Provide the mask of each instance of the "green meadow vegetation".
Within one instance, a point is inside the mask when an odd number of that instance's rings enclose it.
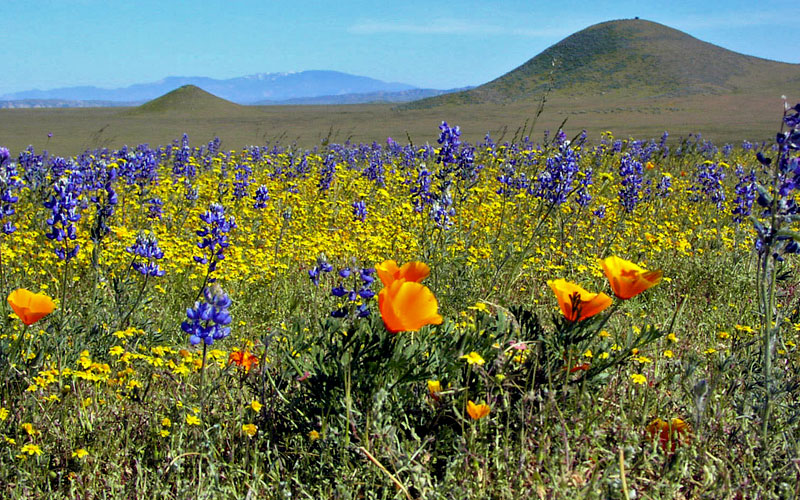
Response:
[[[600,499],[793,498],[800,496],[800,303],[797,255],[800,251],[800,108],[778,98],[798,85],[797,68],[725,51],[654,23],[636,20],[600,24],[566,39],[507,75],[475,89],[405,105],[239,106],[188,85],[137,108],[0,110],[0,291],[6,299],[0,305],[0,498],[302,498],[373,499],[596,498]],[[694,53],[690,64],[675,53]]]
[[[2,224],[0,283],[7,294],[0,337],[0,463],[0,492],[7,498],[662,498],[786,498],[799,495],[798,352],[797,240],[798,112],[789,108],[778,144],[739,142],[734,146],[694,137],[677,141],[619,139],[609,133],[571,137],[557,130],[534,141],[518,132],[503,142],[488,137],[471,143],[446,122],[426,141],[344,145],[331,142],[313,150],[276,144],[227,150],[217,140],[194,146],[186,136],[168,146],[104,149],[63,157],[26,150],[1,153]]]

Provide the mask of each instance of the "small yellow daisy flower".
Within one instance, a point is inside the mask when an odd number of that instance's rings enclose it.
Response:
[[[462,356],[459,358],[465,360],[471,365],[477,364],[482,365],[486,362],[477,352],[473,351],[468,354]]]
[[[37,445],[30,443],[24,445],[21,449],[22,454],[23,453],[27,453],[28,455],[32,455],[36,454],[37,456],[42,454],[42,452],[41,448]]]

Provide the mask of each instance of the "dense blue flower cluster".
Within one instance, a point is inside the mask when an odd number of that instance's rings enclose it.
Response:
[[[365,202],[363,200],[359,200],[352,203],[353,216],[354,220],[365,221],[367,214],[367,210]]]
[[[336,157],[333,153],[329,153],[326,157],[320,170],[320,179],[318,185],[320,192],[324,192],[329,190],[335,174],[337,162]]]
[[[510,198],[515,196],[524,190],[528,190],[530,186],[529,180],[525,172],[522,172],[517,176],[512,164],[508,163],[502,167],[502,173],[497,178],[501,185],[496,191],[497,194]]]
[[[18,155],[17,162],[17,166],[23,174],[23,181],[26,186],[33,190],[37,190],[41,187],[45,186],[48,182],[48,172],[45,164],[48,155],[46,151],[40,155],[36,154],[33,146],[30,146]]]
[[[118,204],[118,197],[115,189],[115,185],[117,180],[117,168],[109,168],[104,164],[96,166],[95,173],[94,190],[90,197],[91,202],[95,205],[95,218],[92,226],[91,233],[92,239],[96,243],[110,233],[108,222],[114,214],[116,205]]]
[[[327,261],[324,255],[323,255],[318,258],[315,266],[311,268],[308,272],[309,277],[317,287],[319,285],[320,273],[328,273],[333,270],[333,266],[329,263]]]
[[[756,172],[752,169],[749,174],[745,174],[743,168],[737,165],[736,170],[736,174],[739,180],[734,189],[737,196],[734,201],[734,205],[732,212],[734,221],[738,223],[742,222],[746,217],[750,216],[757,192]]]
[[[22,182],[18,176],[16,165],[9,161],[10,157],[9,149],[0,146],[0,223],[2,223],[2,233],[6,234],[10,234],[16,231],[16,227],[10,219],[8,218],[15,214],[15,210],[14,205],[18,202],[19,198],[17,195],[23,186]]]
[[[456,162],[460,143],[460,130],[459,126],[451,127],[444,120],[439,127],[440,131],[440,135],[437,141],[441,146],[436,159],[437,163],[445,165]]]
[[[184,133],[181,140],[181,147],[176,149],[173,159],[173,174],[176,182],[179,177],[185,177],[188,179],[193,179],[196,175],[196,168],[190,161],[192,153],[189,143],[188,135]]]
[[[163,215],[163,201],[157,197],[153,197],[147,201],[148,211],[146,216],[150,219],[161,219]]]
[[[689,192],[689,200],[695,202],[708,201],[716,205],[717,209],[721,209],[722,205],[726,198],[723,182],[726,175],[722,164],[716,163],[710,161],[706,161],[697,165],[694,182],[687,189]]]
[[[258,209],[262,209],[266,208],[268,199],[270,199],[268,189],[266,185],[260,185],[256,190],[254,197],[254,201],[253,208]]]
[[[436,197],[431,191],[431,174],[425,165],[421,164],[416,178],[412,183],[410,189],[414,211],[418,213],[422,213],[425,207],[430,205],[435,201]]]
[[[791,230],[800,213],[800,208],[796,201],[797,190],[800,186],[800,132],[800,104],[785,109],[783,121],[788,130],[782,130],[776,137],[776,148],[778,155],[775,159],[765,156],[761,151],[755,155],[764,169],[771,172],[772,180],[778,188],[775,192],[769,192],[765,189],[761,190],[755,200],[764,209],[762,213],[763,222],[757,220],[753,223],[757,233],[755,244],[756,249],[763,257],[768,250],[774,260],[783,261],[783,255],[800,253],[800,245],[792,236]]]
[[[197,263],[208,264],[208,273],[209,275],[217,269],[218,262],[225,259],[224,251],[229,246],[228,233],[233,229],[237,227],[233,216],[225,218],[224,207],[220,204],[216,203],[212,203],[207,211],[200,215],[200,219],[207,225],[195,233],[202,239],[197,245],[203,252],[203,256],[195,256],[194,259]],[[210,282],[215,281],[211,278]]]
[[[731,144],[725,144],[722,149],[722,154],[727,158],[729,157],[733,149],[733,145]]]
[[[160,159],[160,152],[149,148],[147,144],[138,145],[134,151],[128,151],[126,147],[120,151],[119,166],[119,176],[126,180],[126,184],[138,186],[140,193],[145,193],[150,186],[158,182],[158,167]]]
[[[164,256],[163,251],[159,248],[157,239],[153,233],[141,231],[137,236],[134,244],[126,248],[126,251],[134,255],[134,259],[130,267],[146,276],[160,277],[164,275],[164,272],[155,261],[162,259]],[[137,262],[137,257],[141,257],[145,262]]]
[[[49,166],[52,176],[55,178],[63,177],[66,174],[67,170],[73,171],[77,169],[75,169],[72,160],[68,160],[62,157],[55,157],[51,159]]]
[[[203,302],[195,302],[194,308],[187,308],[187,320],[181,323],[181,327],[184,332],[190,335],[190,344],[196,345],[203,341],[205,345],[212,345],[215,341],[223,339],[230,335],[230,325],[232,319],[228,309],[232,303],[231,299],[218,285],[214,284],[204,290],[203,295]]]
[[[331,316],[341,318],[346,317],[352,308],[356,317],[363,318],[370,315],[370,311],[366,301],[374,297],[375,293],[371,288],[374,281],[374,268],[370,268],[352,269],[347,267],[339,270],[338,275],[345,280],[352,278],[352,288],[348,288],[343,281],[339,282],[336,286],[331,289],[331,294],[336,297],[346,299],[348,303],[341,306],[331,312]],[[360,300],[361,304],[357,304]]]
[[[188,182],[185,183],[184,199],[189,202],[193,204],[199,197],[199,190]]]
[[[249,192],[249,187],[251,183],[252,168],[248,165],[245,164],[241,165],[235,165],[234,168],[233,196],[235,200],[240,200],[248,196]]]
[[[449,228],[452,224],[452,219],[455,214],[455,210],[453,207],[453,200],[449,189],[441,193],[441,194],[431,205],[430,212],[430,216],[437,227],[444,229]]]
[[[383,160],[379,149],[377,152],[373,152],[370,157],[368,166],[362,171],[362,175],[376,184],[381,187],[385,187],[385,170]]]
[[[669,196],[672,191],[672,179],[671,175],[667,174],[663,174],[656,188],[656,196],[663,198]]]
[[[589,188],[592,184],[592,169],[587,169],[579,173],[580,180],[575,193],[576,199],[576,203],[581,207],[586,207],[591,203],[592,197],[589,193]]]
[[[600,219],[604,219],[606,216],[606,206],[601,204],[598,208],[593,211],[593,215]]]
[[[662,153],[662,157],[666,157],[669,153],[669,149],[667,145],[667,142],[669,135],[667,131],[664,131],[661,138],[659,145],[659,149],[661,149]]]
[[[643,163],[645,163],[653,159],[660,150],[660,146],[653,140],[645,142],[636,140],[628,142],[626,153]]]
[[[80,177],[76,171],[69,176],[60,178],[53,184],[53,192],[48,200],[44,202],[44,206],[51,210],[51,216],[45,222],[52,228],[44,235],[57,243],[53,250],[59,259],[68,261],[75,257],[81,247],[77,242],[70,246],[69,242],[77,240],[77,230],[75,224],[81,217],[80,195],[82,188],[80,181]]]
[[[531,190],[534,195],[550,204],[560,205],[566,202],[570,194],[577,188],[580,181],[579,176],[579,168],[580,154],[570,146],[566,140],[560,142],[557,153],[547,158],[544,169],[537,175],[534,185]]]
[[[643,176],[643,166],[641,162],[629,154],[626,153],[621,156],[619,172],[621,189],[617,192],[620,203],[628,214],[633,212],[637,204],[642,200]]]
[[[202,164],[206,169],[210,168],[214,158],[216,157],[220,150],[221,143],[221,139],[218,137],[214,137],[214,139],[208,142],[204,153],[197,155],[202,157]]]

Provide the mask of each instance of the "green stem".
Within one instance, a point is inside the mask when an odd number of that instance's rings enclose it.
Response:
[[[123,319],[120,323],[120,329],[125,329],[127,326],[127,322],[130,318],[134,311],[137,307],[144,293],[149,276],[146,274],[141,287],[137,296],[131,308]]]
[[[203,340],[203,354],[200,375],[199,393],[201,404],[201,416],[204,416],[205,412],[204,409],[205,403],[204,390],[204,376],[206,363],[207,349],[207,344]]]

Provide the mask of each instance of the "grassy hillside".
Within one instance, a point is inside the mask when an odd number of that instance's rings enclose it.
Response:
[[[127,111],[131,114],[170,113],[188,113],[208,115],[233,114],[242,112],[242,106],[218,97],[193,85],[185,85],[166,94]]]
[[[685,33],[654,22],[636,19],[606,22],[589,27],[564,39],[507,74],[469,91],[426,99],[407,105],[412,108],[450,104],[523,101],[539,99],[548,87],[556,94],[576,96],[600,95],[610,92],[623,92],[628,95],[657,97],[690,95],[762,92],[771,88],[785,93],[792,89],[800,89],[800,65],[776,62],[737,53],[697,39]]]

